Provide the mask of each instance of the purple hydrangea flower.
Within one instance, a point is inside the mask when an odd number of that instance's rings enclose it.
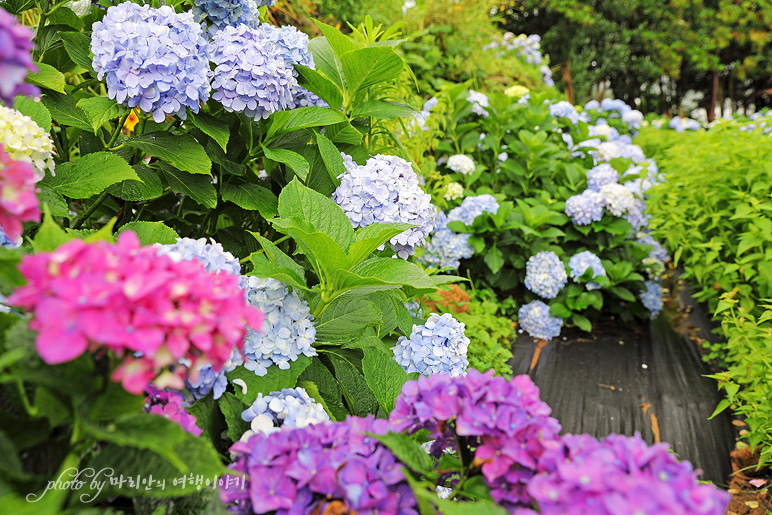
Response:
[[[546,448],[539,462],[539,473],[528,483],[527,492],[537,501],[540,515],[557,515],[571,513],[591,513],[595,515],[618,515],[624,513],[635,515],[658,515],[668,513],[691,515],[719,515],[724,514],[730,499],[729,494],[709,484],[700,484],[698,477],[699,471],[695,471],[688,461],[679,462],[666,444],[647,445],[637,433],[632,437],[612,434],[600,442],[588,435],[564,435],[559,441],[551,440],[544,444]]]
[[[607,273],[599,257],[590,251],[584,251],[574,255],[570,258],[568,263],[572,279],[576,281],[585,273],[588,268],[592,269],[594,277],[603,276],[607,276]],[[591,281],[586,283],[586,290],[594,290],[600,288],[600,284]]]
[[[144,411],[148,413],[158,415],[171,420],[176,423],[186,431],[197,436],[202,434],[202,430],[197,425],[196,419],[186,410],[184,397],[179,393],[171,391],[162,391],[150,385],[146,391]]]
[[[37,72],[38,68],[34,64],[31,53],[34,48],[32,41],[34,34],[29,28],[19,23],[15,17],[4,10],[0,7],[0,101],[12,108],[16,95],[34,96],[41,94],[38,88],[24,82],[29,72]]]
[[[587,171],[587,188],[594,191],[599,191],[604,185],[617,183],[619,179],[619,174],[609,163],[602,163]]]
[[[418,261],[428,267],[433,267],[438,269],[448,267],[456,269],[460,266],[460,260],[471,258],[474,254],[474,249],[469,243],[470,233],[457,233],[447,228],[448,218],[443,212],[440,212],[437,218],[437,226],[432,234],[429,242],[426,246],[422,255],[418,257]]]
[[[106,78],[109,97],[132,108],[137,107],[144,112],[153,114],[153,119],[160,124],[167,114],[186,119],[186,106],[197,114],[201,104],[207,100],[210,94],[208,47],[201,26],[196,23],[191,12],[176,13],[172,7],[164,6],[157,9],[126,2],[109,8],[104,18],[93,25],[91,46],[94,56],[92,63],[99,79]]]
[[[551,316],[549,306],[540,300],[535,300],[521,307],[518,312],[518,321],[521,328],[525,331],[533,338],[544,340],[549,340],[560,335],[563,322],[562,318]]]
[[[639,297],[642,303],[651,313],[651,319],[655,319],[659,314],[663,306],[662,291],[662,287],[660,283],[656,281],[644,281],[645,289],[639,293]]]
[[[424,325],[413,325],[413,329],[409,337],[401,336],[393,350],[395,359],[407,373],[418,372],[425,375],[440,373],[447,373],[454,377],[464,375],[468,366],[467,351],[470,341],[464,333],[465,324],[458,321],[449,313],[442,314],[432,313]]]
[[[468,196],[463,200],[461,205],[453,209],[448,213],[447,218],[448,222],[455,221],[460,221],[467,225],[472,225],[477,217],[486,212],[494,215],[498,212],[499,204],[493,195],[487,194],[473,196]]]
[[[576,225],[588,225],[594,221],[599,221],[603,218],[604,210],[603,197],[597,192],[588,189],[584,192],[578,195],[574,195],[566,200],[565,211],[566,215],[570,216]]]
[[[339,177],[341,183],[332,195],[333,200],[342,208],[355,228],[368,226],[374,223],[390,223],[399,222],[417,225],[397,235],[390,240],[391,247],[399,257],[405,259],[415,253],[415,248],[423,244],[435,225],[437,209],[431,202],[431,196],[423,191],[419,184],[418,177],[410,163],[397,156],[377,155],[368,159],[365,165],[357,165],[352,161],[346,167],[346,172]]]
[[[227,26],[236,26],[243,24],[253,28],[257,27],[259,23],[259,8],[262,2],[251,0],[194,0],[194,4],[193,13],[197,19],[213,26],[213,30],[220,30]]]
[[[542,251],[530,257],[526,264],[526,275],[524,283],[527,288],[541,297],[549,299],[556,297],[567,281],[567,275],[565,267],[558,256],[554,252],[548,251]]]
[[[243,411],[241,416],[243,420],[250,423],[250,429],[242,436],[241,440],[246,441],[254,434],[261,434],[266,435],[278,431],[282,428],[300,428],[330,420],[329,416],[322,405],[314,401],[302,387],[295,388],[285,388],[280,391],[272,392],[268,395],[259,394],[250,407]]]

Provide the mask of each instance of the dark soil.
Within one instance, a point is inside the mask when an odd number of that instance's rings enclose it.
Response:
[[[737,449],[731,453],[733,473],[729,485],[729,491],[732,495],[732,499],[726,515],[765,515],[772,510],[772,499],[768,491],[770,484],[770,469],[766,467],[757,468],[758,458],[758,453],[754,454],[747,448]]]

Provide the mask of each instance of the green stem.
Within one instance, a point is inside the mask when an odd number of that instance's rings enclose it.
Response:
[[[131,109],[127,114],[122,117],[108,144],[106,148],[110,149],[117,139],[120,134],[123,127],[126,121],[131,113]]]
[[[106,199],[108,195],[108,191],[103,191],[89,208],[75,223],[73,226],[73,229],[79,229],[83,224],[94,212],[102,203]]]
[[[38,413],[37,408],[32,406],[25,392],[23,382],[18,379],[15,382],[18,393],[20,397],[25,410],[28,415],[32,417],[37,417]]]

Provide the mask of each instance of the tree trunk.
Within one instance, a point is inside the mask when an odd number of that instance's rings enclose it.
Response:
[[[563,63],[562,70],[563,80],[565,84],[565,92],[567,99],[569,103],[574,104],[575,100],[573,87],[571,74],[570,69],[570,58],[566,58],[565,62]]]
[[[707,112],[707,116],[708,122],[713,122],[715,118],[715,110],[718,93],[719,83],[718,70],[713,71],[712,79],[711,98],[708,107]]]

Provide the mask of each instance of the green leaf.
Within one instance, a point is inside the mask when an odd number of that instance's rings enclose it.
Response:
[[[557,302],[550,304],[550,315],[557,317],[563,318],[567,318],[571,316],[571,312],[564,304]]]
[[[93,129],[90,121],[83,110],[77,106],[77,101],[71,96],[49,91],[42,98],[42,102],[49,111],[53,119],[60,125],[64,125],[78,128],[91,133]]]
[[[374,347],[364,348],[364,357],[362,362],[363,374],[368,387],[372,390],[379,403],[387,414],[394,409],[396,399],[402,391],[403,384],[408,380],[408,376],[399,364],[394,360],[394,356],[388,354],[381,349]]]
[[[400,259],[396,259],[379,257],[375,257],[367,260],[354,267],[351,271],[363,277],[373,277],[390,284],[400,284],[405,286],[408,297],[412,297],[414,292],[418,293],[422,292],[429,293],[436,291],[436,285],[422,269],[414,264]]]
[[[0,4],[5,10],[12,14],[17,15],[21,14],[24,11],[33,8],[36,4],[35,0],[8,0],[1,3]]]
[[[309,51],[313,54],[316,67],[325,75],[342,91],[345,86],[345,81],[342,66],[331,45],[325,37],[318,37],[311,40],[308,47]]]
[[[156,164],[162,171],[170,187],[175,193],[184,194],[205,207],[212,209],[217,206],[217,194],[215,189],[211,182],[206,177],[199,175],[193,175],[181,171],[171,166],[164,166],[165,162]]]
[[[353,40],[346,36],[339,30],[318,20],[314,20],[314,22],[327,40],[337,55],[340,56],[350,51],[358,49],[359,47]]]
[[[316,326],[316,336],[317,342],[341,343],[350,341],[362,335],[367,327],[376,326],[382,323],[381,312],[373,302],[360,298],[354,298],[341,298],[334,301],[318,316]]]
[[[174,230],[161,222],[138,221],[136,222],[130,222],[122,226],[118,232],[118,234],[128,230],[134,231],[137,235],[142,246],[156,243],[161,244],[174,244],[179,236]]]
[[[58,193],[47,183],[38,183],[38,198],[41,206],[46,205],[51,215],[53,216],[70,218],[69,207],[67,202],[62,195]]]
[[[303,220],[294,217],[290,219],[276,219],[272,220],[274,228],[292,237],[298,244],[298,251],[306,255],[321,281],[331,283],[336,271],[346,268],[346,256],[338,243],[327,234],[320,232],[309,232],[300,228]]]
[[[299,378],[299,383],[313,383],[317,388],[321,396],[325,402],[325,406],[331,418],[338,421],[344,420],[349,413],[343,404],[341,391],[333,375],[318,357],[313,357],[311,363],[303,372]]]
[[[586,332],[592,332],[592,325],[590,321],[584,316],[574,312],[571,318],[572,323],[582,330]]]
[[[230,135],[230,129],[227,123],[212,116],[205,113],[194,114],[190,114],[189,118],[193,124],[210,137],[221,147],[224,152],[227,151],[227,146]]]
[[[224,183],[221,187],[221,193],[223,201],[228,201],[233,203],[244,209],[251,210],[257,210],[263,218],[268,219],[275,217],[278,213],[278,198],[269,190],[261,186],[251,183],[234,184],[232,183]]]
[[[352,110],[351,115],[352,118],[368,116],[378,118],[390,120],[401,117],[410,117],[418,111],[406,104],[386,101],[382,100],[371,100],[358,105]]]
[[[388,243],[391,238],[415,226],[414,224],[398,223],[374,223],[358,229],[354,234],[354,241],[351,245],[348,251],[348,266],[351,268],[357,265],[383,244]]]
[[[269,366],[267,369],[267,374],[261,377],[244,367],[238,367],[234,371],[227,373],[227,377],[232,384],[235,379],[242,379],[247,386],[246,394],[242,392],[241,388],[236,388],[236,396],[240,401],[246,405],[251,405],[257,397],[258,393],[266,395],[284,388],[290,388],[295,387],[299,376],[311,362],[310,358],[304,355],[300,355],[296,361],[290,363],[290,368],[282,370],[276,365]]]
[[[344,162],[340,152],[334,144],[324,135],[318,133],[317,138],[317,145],[325,167],[332,183],[337,187],[340,183],[339,176],[343,174],[346,170]]]
[[[344,250],[348,250],[354,237],[354,231],[350,221],[342,209],[331,199],[303,185],[298,180],[294,179],[282,191],[279,197],[278,210],[280,216],[284,218],[296,217],[311,223],[315,229],[329,235]]]
[[[56,10],[47,18],[47,22],[51,25],[65,25],[79,31],[83,29],[84,25],[83,21],[69,8],[65,6],[58,6]]]
[[[250,428],[250,424],[242,419],[241,414],[250,406],[247,405],[230,392],[226,392],[219,400],[219,407],[224,416],[227,427],[227,436],[232,442],[237,442],[246,431]]]
[[[634,294],[627,288],[618,286],[611,287],[611,291],[621,299],[630,302],[636,302],[636,298]]]
[[[273,263],[262,253],[251,253],[249,258],[253,265],[253,270],[246,275],[264,278],[274,278],[285,284],[301,290],[309,290],[304,278],[298,275],[294,269],[278,265]]]
[[[164,187],[161,180],[158,176],[158,173],[143,163],[132,166],[140,180],[127,180],[114,184],[108,188],[108,192],[112,195],[128,201],[143,201],[152,199],[162,196]]]
[[[308,161],[302,156],[296,152],[285,149],[274,149],[263,147],[263,150],[265,157],[273,161],[279,162],[284,164],[294,172],[301,180],[305,181],[308,175],[309,169],[310,169]]]
[[[483,259],[486,264],[490,270],[492,274],[497,274],[501,269],[505,263],[503,255],[501,251],[497,246],[493,246],[486,252]]]
[[[176,135],[163,131],[158,131],[131,138],[125,141],[125,145],[140,150],[149,156],[156,157],[170,164],[179,170],[192,174],[211,175],[212,164],[204,149],[192,135]]]
[[[423,476],[433,477],[435,474],[432,461],[430,457],[424,449],[412,438],[406,434],[390,432],[383,435],[371,435],[376,439],[386,446],[399,460],[412,470]]]
[[[276,136],[300,129],[314,127],[325,126],[343,122],[348,119],[342,113],[325,108],[313,106],[308,106],[286,111],[280,111],[271,115],[272,124],[268,132],[268,137]]]
[[[100,193],[108,187],[123,180],[140,180],[139,176],[127,162],[116,154],[105,152],[96,152],[82,157],[76,161],[63,163],[56,168],[56,177],[45,177],[44,182],[50,185],[57,192],[67,197],[79,199],[84,199]]]
[[[365,89],[376,84],[387,82],[397,79],[403,68],[404,64],[401,58],[390,47],[368,47],[348,52],[340,57],[341,63],[347,83],[349,94],[353,95],[360,90]]]
[[[47,132],[50,130],[52,121],[50,112],[48,110],[42,103],[31,98],[31,97],[19,96],[16,97],[13,108],[22,114],[28,116],[40,127]]]
[[[40,62],[36,62],[35,65],[38,69],[39,72],[29,73],[27,77],[27,82],[51,90],[61,93],[65,93],[65,78],[64,74],[52,66],[48,64]]]
[[[622,218],[615,218],[604,227],[605,231],[616,235],[621,235],[631,233],[633,229],[629,222]]]
[[[98,130],[108,121],[125,116],[131,110],[127,107],[117,104],[117,102],[106,97],[89,97],[78,101],[77,106],[81,108],[86,114],[91,124],[94,134],[97,134]]]
[[[327,350],[324,353],[331,361],[335,370],[335,377],[341,386],[345,400],[355,416],[365,416],[369,414],[375,414],[379,409],[379,404],[373,393],[367,385],[362,375],[352,363],[339,351]]]
[[[106,390],[91,400],[88,407],[89,411],[89,419],[93,421],[105,421],[112,420],[124,415],[131,414],[136,414],[142,411],[145,400],[144,395],[134,395],[129,393],[123,388],[121,384],[110,381],[106,385]]]
[[[343,97],[339,88],[330,80],[317,71],[301,65],[295,65],[295,68],[298,72],[301,86],[315,94],[327,102],[333,110],[339,111],[342,105]]]
[[[508,515],[509,513],[506,509],[490,501],[480,500],[462,502],[451,500],[437,499],[437,505],[443,515],[466,515],[473,513],[476,515]]]
[[[280,249],[272,242],[256,233],[248,231],[253,237],[255,237],[265,251],[266,256],[270,262],[278,266],[289,268],[295,272],[300,279],[305,280],[305,270],[291,258]]]
[[[722,399],[718,404],[716,408],[709,418],[708,419],[708,420],[712,419],[725,410],[731,405],[731,401],[727,399]]]
[[[74,63],[90,72],[93,76],[97,74],[93,71],[92,60],[89,56],[90,50],[90,42],[87,36],[79,32],[60,32],[59,36],[62,40],[65,50]]]

